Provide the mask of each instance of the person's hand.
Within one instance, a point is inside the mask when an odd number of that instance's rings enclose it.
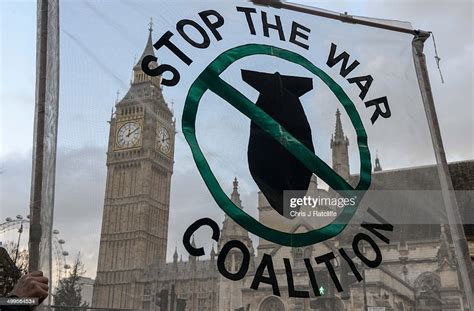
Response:
[[[22,276],[19,280],[11,293],[12,294],[20,298],[38,298],[40,304],[48,295],[48,278],[43,276],[43,273],[40,271],[35,271]]]

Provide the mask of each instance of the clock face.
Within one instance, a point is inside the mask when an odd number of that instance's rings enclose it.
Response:
[[[165,154],[169,154],[171,150],[171,144],[170,135],[168,130],[163,127],[159,129],[157,137],[157,147],[161,152]]]
[[[127,122],[122,125],[119,129],[117,135],[117,146],[121,148],[132,148],[137,146],[140,140],[141,136],[141,127],[139,123],[135,122]]]

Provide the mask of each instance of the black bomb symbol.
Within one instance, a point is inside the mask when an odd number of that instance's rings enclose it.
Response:
[[[303,164],[278,142],[253,122],[251,122],[248,150],[248,160],[250,172],[254,180],[273,208],[282,215],[289,218],[284,211],[284,191],[307,190],[309,185],[312,174]],[[264,111],[310,150],[314,153],[314,149],[310,126],[299,98],[313,89],[312,78],[307,78],[281,75],[277,72],[273,74],[242,70],[242,79],[260,93],[256,105]]]

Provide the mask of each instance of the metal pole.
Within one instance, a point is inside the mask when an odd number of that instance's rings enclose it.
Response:
[[[313,7],[297,4],[286,2],[279,0],[252,0],[250,1],[257,5],[268,6],[280,9],[286,9],[294,11],[336,20],[347,23],[358,24],[376,28],[415,35],[420,31],[411,29],[394,26],[367,20],[351,16],[346,13],[342,14],[335,13],[328,11],[323,10],[319,10]]]
[[[466,298],[471,310],[474,310],[474,305],[473,280],[470,279],[472,267],[468,246],[462,225],[462,221],[455,196],[445,152],[431,88],[425,56],[423,52],[424,43],[431,35],[427,32],[421,32],[413,39],[413,51],[414,61],[421,93],[433,144],[434,150],[438,165],[437,165],[442,194],[445,207],[447,214],[447,218],[454,247],[455,253],[459,268],[459,272],[463,285]]]
[[[363,271],[363,289],[364,307],[364,311],[367,311],[368,309],[367,295],[366,288],[366,270],[364,266]]]
[[[42,270],[44,275],[52,280],[51,245],[54,198],[58,113],[59,79],[59,13],[58,0],[37,0],[37,36],[36,59],[36,87],[32,174],[30,202],[29,262],[29,271]],[[44,304],[49,311],[51,292]]]

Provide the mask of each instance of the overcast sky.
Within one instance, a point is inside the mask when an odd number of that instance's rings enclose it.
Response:
[[[109,2],[83,1],[62,1],[61,13],[61,110],[59,130],[55,225],[66,242],[65,248],[72,254],[82,251],[88,275],[95,277],[106,170],[105,161],[108,127],[107,121],[119,90],[122,97],[127,90],[135,57],[140,56],[147,36],[146,25],[151,14],[155,20],[154,40],[168,29],[172,30],[176,19],[158,10],[159,1],[149,6],[143,0],[133,7],[126,0],[112,6]],[[448,161],[474,160],[473,55],[473,1],[305,1],[304,3],[323,8],[352,14],[412,22],[414,28],[433,31],[436,37],[445,84],[441,84],[435,61],[432,41],[427,42],[425,49]],[[0,2],[1,75],[0,86],[0,204],[0,219],[28,213],[35,81],[35,29],[36,7],[33,1],[4,1]],[[211,165],[218,168],[216,174],[225,192],[230,193],[232,177],[237,175],[241,180],[241,193],[244,206],[254,217],[257,201],[255,185],[247,173],[241,173],[246,165],[244,161],[229,160],[230,155],[244,160],[246,136],[234,134],[247,120],[234,116],[226,118],[222,113],[214,113],[219,100],[209,95],[209,106],[201,109],[198,127],[211,134],[200,138]],[[221,222],[223,216],[209,194],[198,173],[182,134],[178,132],[176,142],[176,161],[172,184],[172,192],[168,254],[169,259],[175,246],[184,254],[180,241],[186,227],[199,217],[210,216]],[[373,154],[378,149],[384,168],[393,169],[432,163],[431,149],[426,139],[428,132],[420,109],[412,113],[415,117],[405,124],[387,124],[391,137],[390,144],[384,143],[383,132],[366,124]],[[396,98],[398,93],[410,94],[410,90],[389,89],[391,79],[399,79],[400,73],[411,64],[406,47],[402,46],[387,52],[406,57],[402,60],[393,59],[392,66],[379,69],[390,62],[383,60],[377,63],[368,48],[353,50],[361,64],[361,72],[368,69],[375,79],[373,91],[385,90]],[[322,106],[317,112],[306,107],[311,103],[330,96],[320,84],[315,84],[314,92],[301,97],[309,116],[317,119],[318,128],[313,134],[320,157],[330,164],[329,138],[334,126],[334,106]],[[164,93],[168,102],[174,101],[179,127],[184,95],[182,88],[165,88]],[[346,133],[351,141],[351,165],[353,174],[358,172],[357,148],[354,133],[345,114],[343,120]],[[219,54],[214,50],[194,60],[196,71]],[[396,146],[403,147],[403,142],[396,139],[395,130],[400,131],[400,136],[410,140],[413,147],[407,151],[396,151]],[[249,87],[241,84],[248,98],[256,99],[257,93]],[[227,80],[233,82],[239,68],[230,68]],[[239,40],[229,39],[219,49],[229,48]],[[15,234],[11,232],[0,237],[2,241],[15,239]],[[176,62],[169,53],[163,53],[162,59]],[[220,117],[228,127],[223,131],[218,124]],[[372,43],[377,42],[368,30],[367,38]],[[196,76],[190,75],[182,84],[189,83]],[[406,74],[407,81],[412,81],[414,76]],[[351,42],[349,38],[341,38],[341,42]],[[287,69],[283,64],[277,68]],[[265,67],[264,61],[257,63]],[[362,116],[369,115],[367,110]]]

